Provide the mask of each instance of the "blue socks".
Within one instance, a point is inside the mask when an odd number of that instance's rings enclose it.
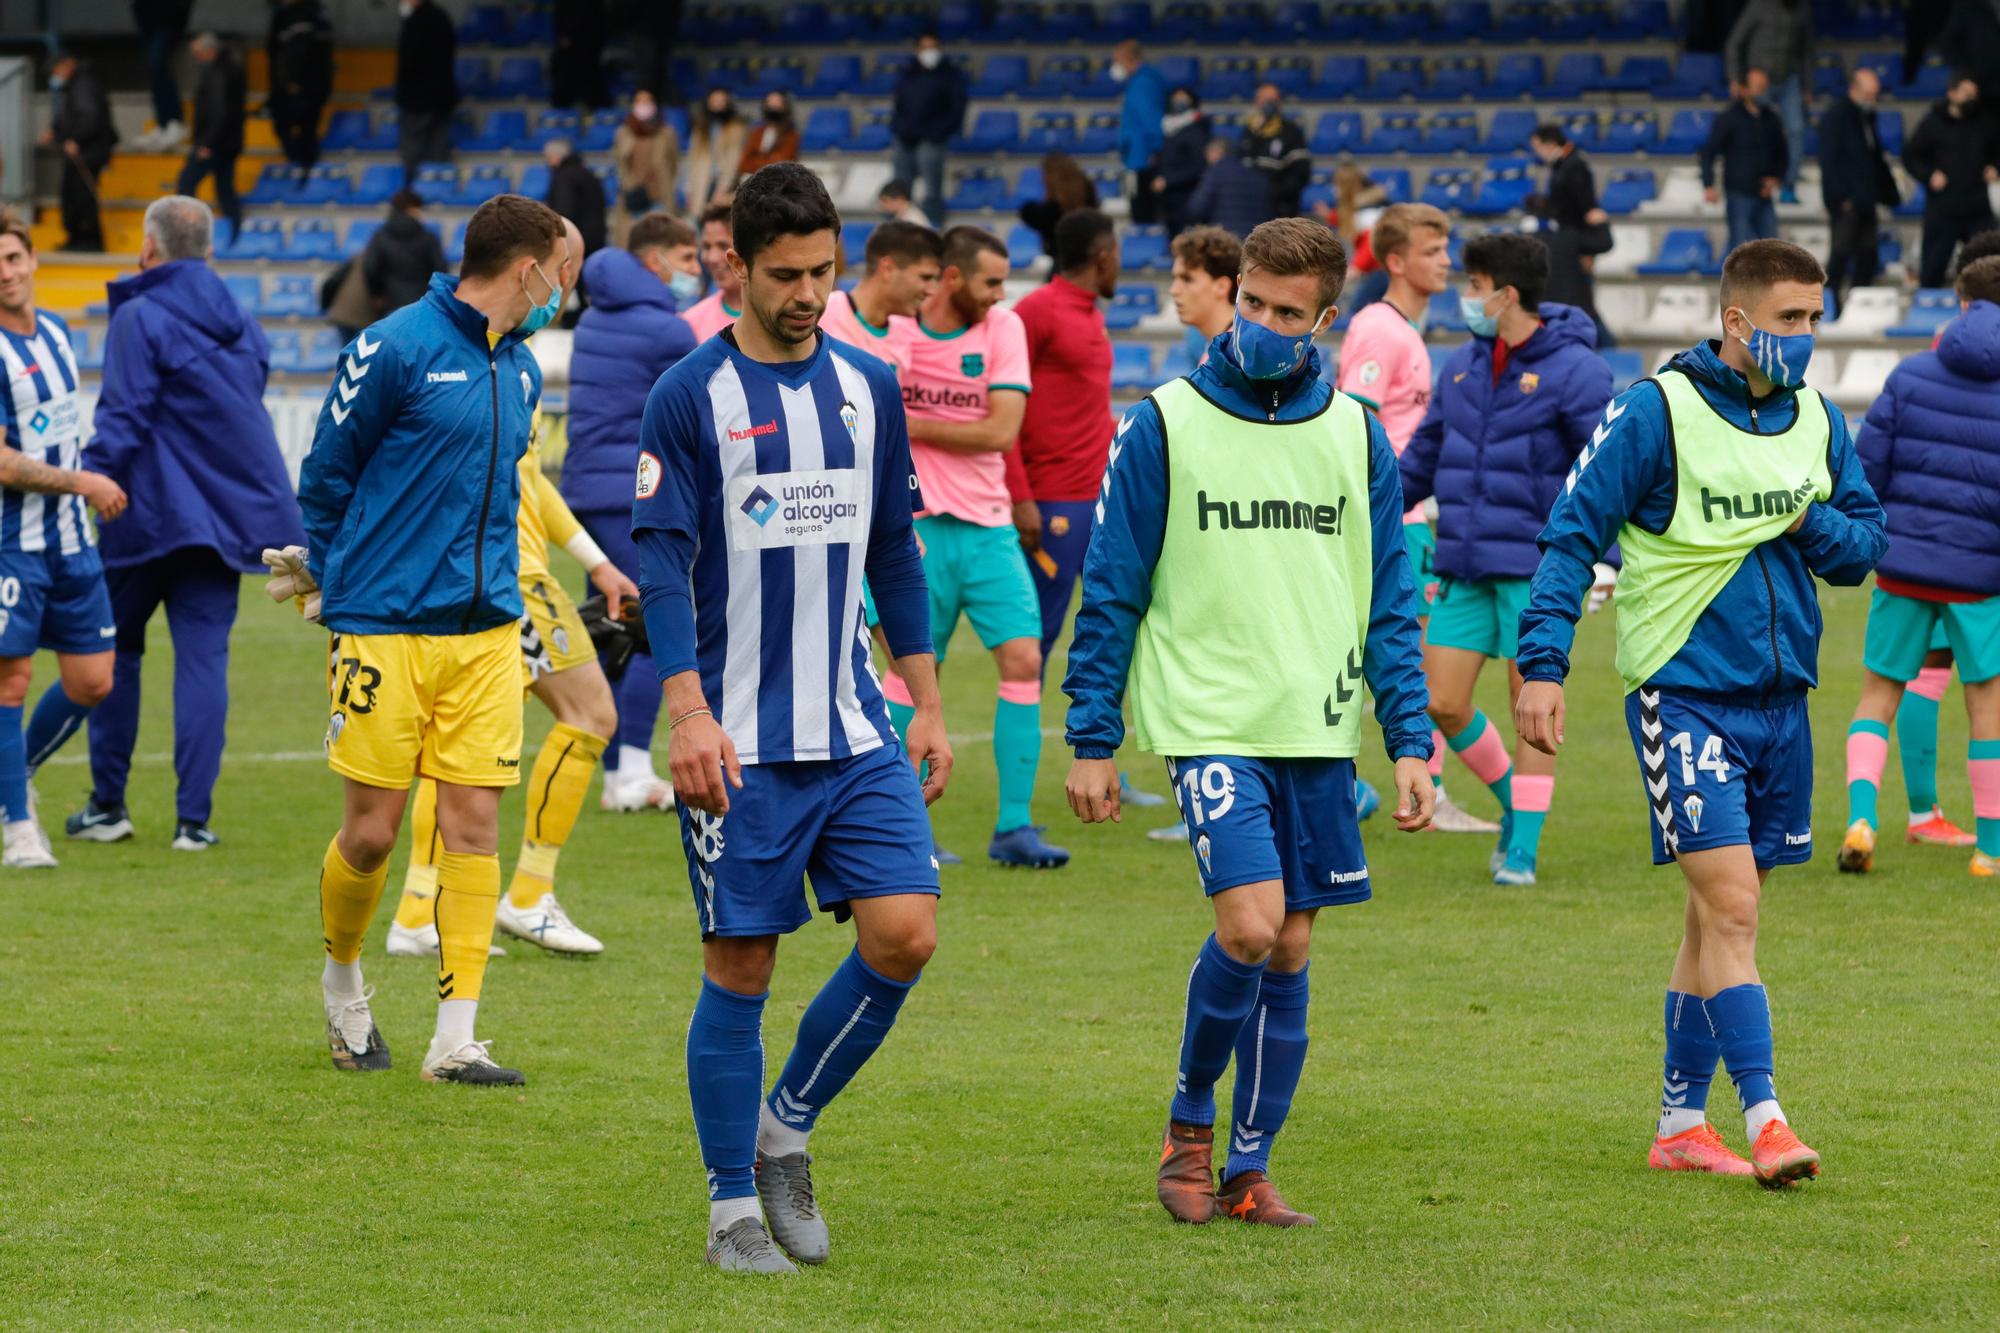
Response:
[[[857,947],[838,967],[806,1010],[800,1022],[796,1043],[765,1105],[784,1126],[802,1135],[813,1127],[822,1108],[842,1090],[887,1037],[899,1009],[915,982],[896,982],[873,969],[862,958]]]
[[[1029,824],[1031,820],[1030,805],[1038,768],[1041,744],[1039,703],[1013,702],[1002,696],[996,700],[994,719],[994,756],[998,775],[999,803],[995,827],[995,833],[1005,833]],[[1031,683],[1025,688],[1039,694],[1039,687]],[[1010,688],[1008,682],[1001,682],[1002,692]]]
[[[1283,1125],[1302,1072],[1308,1045],[1306,1022],[1309,995],[1308,968],[1293,974],[1265,969],[1253,1009],[1241,1028],[1235,1045],[1236,1077],[1233,1104],[1233,1127],[1223,1179],[1224,1183],[1247,1171],[1267,1172],[1272,1140]]]
[[[1171,1120],[1192,1125],[1213,1125],[1215,1117],[1213,1090],[1257,1001],[1266,965],[1240,963],[1230,957],[1212,934],[1203,945],[1190,974],[1176,1092],[1170,1108]]]
[[[1665,1057],[1659,1133],[1663,1138],[1696,1127],[1705,1120],[1705,1110],[1714,1072],[1720,1056],[1720,1046],[1709,1025],[1708,1015],[1701,997],[1668,989],[1665,998]]]
[[[26,733],[26,766],[30,774],[56,752],[81,726],[91,711],[91,707],[75,703],[66,695],[59,681],[50,685],[43,693],[37,703]]]
[[[22,728],[23,709],[19,706],[0,706],[0,816],[9,822],[28,818],[27,779],[25,760],[25,743]]]
[[[1735,1085],[1742,1108],[1747,1112],[1762,1102],[1775,1101],[1773,1078],[1774,1064],[1772,1022],[1765,988],[1757,983],[1728,987],[1703,1002],[1722,1060]]]
[[[705,977],[687,1034],[687,1068],[693,1116],[712,1201],[755,1197],[754,1160],[763,1077],[761,1017],[769,992],[749,997],[726,990]]]

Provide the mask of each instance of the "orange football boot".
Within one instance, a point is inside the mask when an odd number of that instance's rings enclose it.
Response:
[[[1911,822],[1906,829],[1906,842],[1964,848],[1976,845],[1976,838],[1951,822],[1942,812],[1941,807],[1934,806],[1929,816],[1923,820]]]
[[[1991,877],[2000,876],[2000,859],[1976,850],[1969,865],[1969,873],[1975,877]]]
[[[1215,1206],[1220,1215],[1247,1223],[1283,1227],[1309,1227],[1316,1224],[1316,1218],[1289,1208],[1263,1171],[1252,1170],[1241,1173],[1224,1184],[1215,1197]]]
[[[1212,1161],[1213,1127],[1169,1121],[1159,1165],[1157,1192],[1160,1202],[1176,1221],[1193,1224],[1209,1223],[1217,1214]]]
[[[1765,1123],[1752,1148],[1751,1159],[1756,1177],[1766,1188],[1783,1188],[1806,1178],[1816,1178],[1820,1171],[1818,1153],[1801,1142],[1784,1121],[1775,1119]]]
[[[1705,1123],[1670,1137],[1656,1137],[1649,1152],[1648,1165],[1654,1169],[1670,1171],[1696,1171],[1735,1176],[1754,1174],[1753,1165],[1729,1148],[1712,1125]]]
[[[1876,839],[1875,830],[1864,820],[1856,820],[1848,827],[1837,858],[1838,869],[1845,873],[1865,873],[1871,870]]]

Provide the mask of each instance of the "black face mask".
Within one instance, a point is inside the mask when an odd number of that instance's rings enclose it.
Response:
[[[733,105],[728,105],[719,110],[711,108],[709,112],[711,118],[716,121],[725,123],[735,118],[735,109]]]
[[[1267,101],[1260,101],[1255,106],[1260,117],[1267,119],[1276,117],[1279,112],[1279,103]]]
[[[789,119],[789,114],[784,108],[767,106],[764,110],[764,117],[766,121],[774,123],[782,123]]]

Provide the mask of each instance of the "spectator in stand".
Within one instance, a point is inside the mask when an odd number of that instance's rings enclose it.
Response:
[[[274,129],[288,161],[300,171],[300,185],[319,157],[319,120],[333,87],[332,29],[319,0],[288,0],[274,7],[266,46],[271,90],[267,102]]]
[[[182,99],[174,70],[173,60],[186,34],[192,0],[133,0],[132,11],[145,62],[155,126],[153,130],[136,138],[131,147],[141,151],[170,152],[178,150],[187,140],[187,131],[182,119]]]
[[[749,128],[737,166],[738,179],[745,178],[772,162],[795,161],[798,157],[800,138],[790,95],[781,90],[767,92],[763,100],[763,120],[757,125]]]
[[[600,109],[609,105],[603,61],[607,33],[603,0],[563,0],[554,6],[554,48],[550,54],[550,101],[554,107],[565,110],[580,102],[589,109]]]
[[[2000,10],[1984,0],[1956,0],[1934,48],[1952,64],[1953,68],[1967,73],[1983,88],[2000,87]],[[1983,106],[1989,120],[1994,119],[1993,108]]]
[[[663,120],[655,94],[642,87],[633,96],[627,117],[615,133],[612,148],[620,195],[621,212],[635,218],[656,208],[676,211],[680,153],[679,138],[672,125]]]
[[[1852,285],[1870,286],[1876,278],[1879,260],[1878,210],[1885,206],[1893,209],[1901,202],[1900,192],[1882,146],[1878,125],[1879,76],[1869,67],[1859,65],[1849,77],[1846,96],[1832,106],[1820,123],[1820,155],[1823,195],[1831,226],[1831,248],[1827,265],[1828,283],[1835,293],[1836,309],[1843,306]]]
[[[1163,140],[1147,171],[1147,186],[1158,206],[1158,220],[1163,222],[1171,236],[1187,228],[1189,203],[1207,167],[1206,151],[1213,130],[1201,111],[1197,94],[1192,88],[1178,87],[1169,92],[1168,111],[1161,121]]]
[[[694,119],[689,153],[686,198],[691,208],[701,208],[728,198],[735,188],[737,167],[743,154],[745,129],[738,117],[732,95],[725,88],[713,87],[707,93]]]
[[[1303,129],[1296,121],[1283,117],[1280,89],[1266,82],[1258,87],[1254,110],[1246,120],[1240,150],[1245,162],[1264,176],[1268,186],[1270,217],[1286,217],[1300,214],[1303,193],[1310,180],[1312,161]]]
[[[201,33],[190,42],[190,51],[200,68],[195,94],[190,152],[178,177],[177,193],[194,197],[204,176],[213,176],[217,201],[234,235],[241,230],[242,209],[235,181],[235,166],[244,144],[246,82],[242,68],[232,52],[211,33]]]
[[[394,99],[399,113],[399,149],[406,187],[414,181],[420,164],[451,161],[450,120],[460,98],[455,75],[456,36],[451,16],[434,0],[402,0]]]
[[[1599,350],[1614,346],[1610,331],[1597,310],[1594,297],[1593,256],[1609,250],[1608,215],[1599,207],[1594,174],[1587,160],[1556,122],[1545,122],[1531,134],[1530,146],[1536,157],[1550,170],[1546,189],[1528,199],[1528,211],[1541,220],[1551,265],[1544,298],[1584,310],[1597,326]]]
[[[695,333],[677,312],[693,305],[701,286],[695,232],[684,220],[667,213],[649,213],[633,223],[624,248],[590,252],[581,274],[592,301],[576,324],[570,366],[569,442],[560,477],[560,494],[584,528],[620,570],[639,559],[630,535],[633,484],[643,410],[653,382],[698,345]],[[602,807],[620,812],[670,806],[672,790],[654,773],[651,746],[660,699],[659,682],[650,656],[635,653],[614,688],[618,710],[617,751],[606,754]]]
[[[370,238],[361,258],[362,279],[374,310],[370,323],[422,298],[433,274],[450,272],[439,236],[426,225],[422,212],[425,201],[412,190],[404,189],[392,197],[384,225]]]
[[[1996,225],[1986,186],[1995,180],[1999,147],[1989,118],[1980,111],[1980,86],[1969,73],[1954,73],[1945,99],[1933,105],[1905,144],[1902,160],[1913,178],[1926,187],[1922,235],[1920,286],[1934,288],[1944,286],[1954,251],[1960,242]]]
[[[728,258],[732,245],[731,211],[729,204],[711,204],[701,214],[698,240],[700,261],[714,285],[709,295],[689,308],[683,308],[683,315],[698,341],[704,341],[732,324],[742,313],[742,287]]]
[[[544,202],[553,210],[574,224],[584,241],[586,255],[602,250],[606,234],[606,208],[603,182],[591,169],[583,157],[567,139],[555,138],[544,144],[544,158],[550,169],[550,181]]]
[[[1795,187],[1804,154],[1807,126],[1807,106],[1814,66],[1812,18],[1807,0],[1749,0],[1731,31],[1725,45],[1726,70],[1732,84],[1742,84],[1752,68],[1762,69],[1770,81],[1770,95],[1786,133],[1787,155],[1779,202],[1797,203]]]
[[[93,68],[66,51],[58,51],[51,57],[48,76],[53,105],[50,125],[39,138],[43,146],[59,146],[63,156],[59,204],[66,237],[62,250],[95,253],[104,250],[97,181],[118,141],[108,97]]]
[[[626,34],[636,85],[652,91],[664,104],[678,104],[682,95],[672,77],[672,56],[677,41],[684,0],[618,0],[620,24]]]
[[[174,195],[146,210],[138,274],[109,284],[110,322],[95,436],[83,455],[86,468],[115,480],[133,501],[119,522],[101,526],[99,543],[116,629],[112,690],[90,717],[89,744],[93,786],[89,807],[70,821],[70,836],[109,842],[131,834],[124,793],[141,714],[141,668],[148,622],[163,603],[174,650],[174,750],[178,792],[174,849],[201,852],[217,840],[209,827],[227,717],[229,641],[243,572],[265,573],[260,550],[304,541],[300,516],[282,455],[263,401],[270,352],[258,323],[243,312],[210,265],[213,215],[196,199]]]
[[[887,220],[907,222],[925,228],[932,228],[933,224],[927,214],[912,201],[910,182],[902,180],[892,180],[883,186],[878,195],[878,204]]]
[[[969,96],[969,83],[962,66],[945,58],[936,33],[928,31],[918,36],[912,60],[899,71],[894,90],[890,128],[894,143],[894,177],[906,181],[921,181],[924,187],[923,212],[940,227],[945,217],[944,169],[947,141],[963,128]]]
[[[1162,119],[1167,110],[1167,93],[1162,75],[1145,61],[1137,40],[1127,39],[1115,45],[1107,68],[1111,79],[1123,86],[1118,142],[1119,159],[1129,177],[1132,222],[1143,225],[1157,221],[1157,199],[1148,182],[1149,165],[1163,143]]]
[[[1074,159],[1064,153],[1052,152],[1044,156],[1042,163],[1044,198],[1023,204],[1018,211],[1022,221],[1040,236],[1043,253],[1053,257],[1055,253],[1055,232],[1061,218],[1076,210],[1097,208],[1099,201],[1095,186]]]
[[[1241,241],[1253,228],[1272,217],[1269,177],[1251,165],[1223,136],[1212,137],[1206,149],[1207,167],[1187,206],[1186,221],[1193,226],[1207,224],[1221,227]]]
[[[1787,158],[1786,135],[1777,115],[1763,104],[1769,85],[1765,70],[1752,66],[1732,88],[1734,102],[1718,115],[1699,155],[1699,168],[1706,199],[1711,205],[1726,196],[1729,251],[1750,240],[1775,238],[1778,234],[1775,204]],[[1723,161],[1721,187],[1718,192],[1714,163],[1719,156]]]

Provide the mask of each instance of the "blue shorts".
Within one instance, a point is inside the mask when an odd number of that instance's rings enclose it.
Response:
[[[1206,755],[1165,760],[1175,796],[1185,823],[1205,893],[1210,896],[1246,884],[1281,879],[1288,911],[1363,902],[1372,894],[1357,814],[1354,760],[1348,759],[1288,759]]]
[[[115,650],[116,628],[99,555],[95,547],[88,547],[68,556],[58,551],[0,550],[0,658],[30,657],[39,647],[67,654],[91,654]]]
[[[1654,864],[1668,864],[1676,851],[1698,851],[1738,845],[1750,845],[1759,869],[1807,862],[1812,854],[1813,753],[1807,705],[1803,699],[1766,709],[1723,702],[1712,697],[1668,694],[1645,686],[1626,697],[1626,714],[1653,817],[1650,826]]]
[[[1042,624],[1041,649],[1045,666],[1060,635],[1071,604],[1095,522],[1096,500],[1084,501],[1037,501],[1043,520],[1040,550],[1029,558],[1030,573],[1038,596]]]
[[[819,908],[846,920],[845,904],[854,899],[940,891],[929,820],[918,781],[900,746],[884,746],[852,759],[744,765],[742,790],[729,789],[730,810],[717,818],[676,803],[702,938],[772,935],[793,932],[811,919],[804,888],[808,876]]]

